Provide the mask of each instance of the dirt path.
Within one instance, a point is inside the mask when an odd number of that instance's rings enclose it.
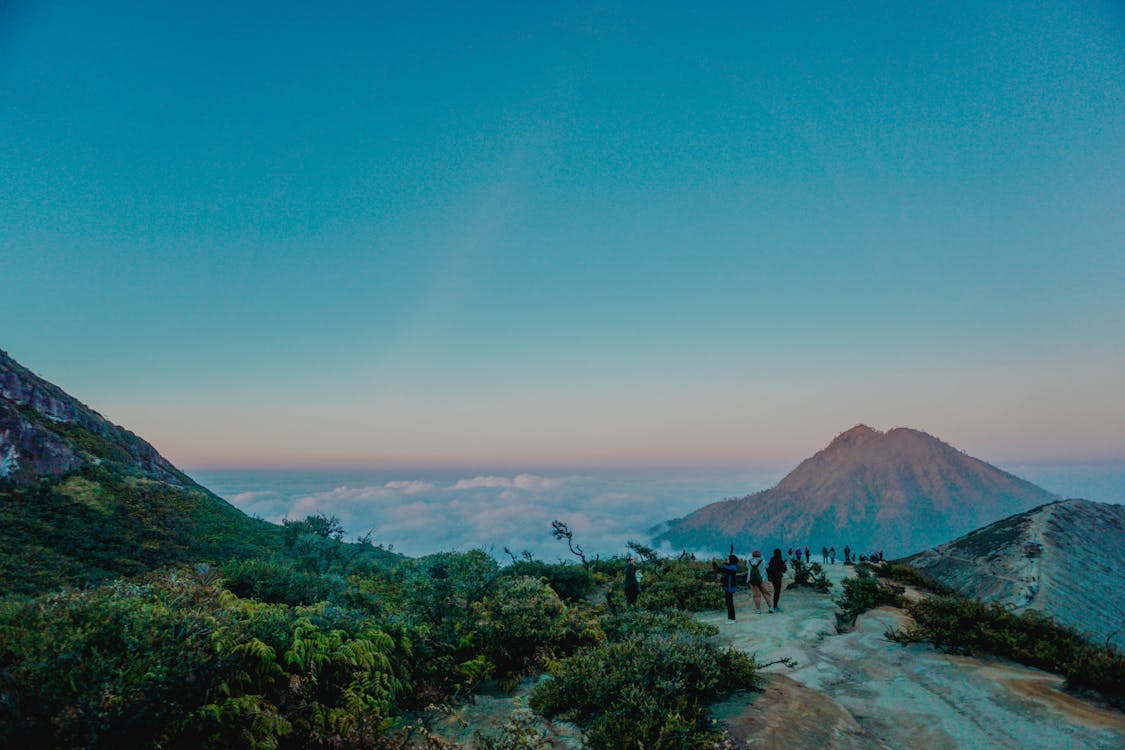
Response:
[[[778,663],[763,670],[769,675],[763,692],[744,695],[715,709],[735,738],[750,747],[889,748],[905,750],[990,747],[1016,750],[1125,747],[1125,715],[1084,702],[1060,691],[1062,678],[1005,661],[989,661],[944,655],[919,645],[904,647],[884,639],[885,630],[903,626],[906,614],[894,608],[879,608],[861,616],[852,632],[836,636],[834,605],[829,595],[794,590],[782,592],[780,613],[755,615],[749,595],[737,595],[737,623],[726,623],[725,612],[701,613],[699,618],[717,626],[723,642],[755,654],[761,663],[790,658],[798,663],[794,670]],[[826,567],[838,593],[840,579],[852,570],[840,565]]]

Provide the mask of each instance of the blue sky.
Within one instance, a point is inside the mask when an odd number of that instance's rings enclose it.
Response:
[[[209,3],[0,2],[0,347],[187,466],[746,466],[795,462],[857,422],[924,429],[982,458],[999,461],[1125,458],[1125,11],[1110,2],[769,4],[545,4]]]

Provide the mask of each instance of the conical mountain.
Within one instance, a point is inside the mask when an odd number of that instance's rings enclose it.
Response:
[[[657,540],[678,547],[721,551],[734,542],[736,549],[808,546],[819,552],[822,546],[835,546],[841,559],[846,544],[859,555],[880,550],[891,558],[911,553],[945,542],[993,521],[1059,499],[1047,491],[962,452],[924,432],[901,427],[882,432],[861,424],[837,436],[828,446],[800,464],[773,488],[740,498],[715,502],[673,522]]]
[[[124,428],[114,424],[55,385],[39,377],[0,350],[0,593],[32,593],[64,584],[83,585],[176,563],[209,561],[222,562],[232,557],[256,554],[281,547],[280,528],[249,517],[199,485],[165,459],[153,446]]]
[[[1120,571],[1125,569],[1125,506],[1073,499],[1045,505],[998,521],[908,560],[911,566],[966,597],[990,603],[999,603],[1018,612],[1028,609],[1040,610],[1098,642],[1110,642],[1125,649],[1125,588],[1120,585]]]

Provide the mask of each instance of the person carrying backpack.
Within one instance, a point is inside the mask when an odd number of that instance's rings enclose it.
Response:
[[[782,558],[782,554],[780,549],[775,548],[773,555],[768,564],[767,569],[767,576],[773,590],[772,607],[771,612],[779,612],[780,609],[778,605],[783,575],[787,571],[787,567]]]
[[[765,564],[759,550],[754,550],[748,567],[748,583],[753,599],[756,613],[761,614],[761,603],[764,597],[769,613],[774,612],[771,603],[771,593],[765,579]]]

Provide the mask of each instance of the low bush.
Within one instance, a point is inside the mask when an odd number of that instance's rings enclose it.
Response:
[[[879,576],[893,580],[900,583],[913,586],[939,595],[951,595],[955,592],[946,585],[906,564],[890,562],[885,562],[872,566]]]
[[[63,592],[0,605],[0,670],[11,676],[4,700],[14,707],[0,734],[13,747],[317,748],[335,746],[369,747],[392,725],[399,694],[408,689],[404,666],[409,660],[409,644],[390,637],[362,613],[326,604],[296,608],[241,599],[184,571],[172,571],[145,581],[120,581],[95,589]]]
[[[503,569],[504,575],[542,578],[565,601],[582,601],[594,590],[594,577],[590,570],[578,564],[552,564],[532,559],[521,559]]]
[[[594,619],[584,619],[575,611],[570,609],[545,582],[527,577],[506,578],[500,580],[487,596],[472,605],[477,618],[476,629],[479,646],[495,667],[495,676],[502,678],[524,675],[543,667],[551,656],[571,652],[581,644],[604,640],[604,635]]]
[[[1017,614],[997,604],[986,604],[958,597],[931,597],[905,605],[915,624],[903,631],[890,632],[887,637],[902,643],[928,642],[941,651],[960,654],[991,654],[1064,675],[1070,687],[1097,690],[1120,707],[1125,705],[1125,655],[1115,649],[1091,643],[1076,631],[1059,624],[1040,611],[1030,610]]]
[[[794,581],[791,585],[808,587],[822,593],[828,593],[834,584],[828,580],[823,568],[819,563],[803,564],[796,573]]]
[[[856,576],[842,579],[841,583],[842,591],[841,595],[836,601],[840,611],[837,618],[840,626],[850,627],[859,615],[869,610],[882,605],[903,606],[903,589],[882,582],[877,579],[866,564],[861,564],[856,567]]]
[[[261,559],[250,559],[228,563],[223,568],[224,586],[239,597],[270,603],[279,603],[292,606],[307,605],[336,598],[345,588],[345,581],[338,576],[329,576],[298,569],[285,562]]]
[[[550,665],[550,678],[537,685],[529,701],[534,710],[550,717],[560,716],[584,726],[588,744],[593,749],[644,748],[655,750],[701,748],[714,743],[715,737],[710,727],[708,705],[722,695],[752,686],[756,666],[752,658],[741,651],[720,649],[703,636],[680,632],[636,633],[622,640],[583,649]]]

